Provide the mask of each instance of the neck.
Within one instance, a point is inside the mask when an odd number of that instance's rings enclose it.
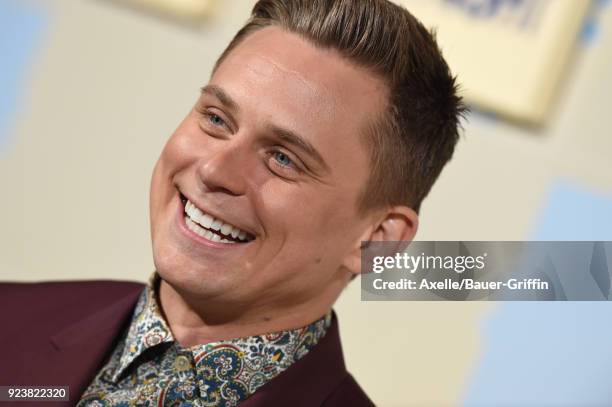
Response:
[[[230,304],[213,301],[202,302],[191,298],[186,293],[181,293],[165,281],[161,280],[159,288],[159,298],[162,311],[176,340],[184,347],[188,347],[217,341],[263,334],[299,328],[307,325],[322,317],[330,310],[336,297],[315,303],[310,302],[281,307],[251,304],[234,307]]]

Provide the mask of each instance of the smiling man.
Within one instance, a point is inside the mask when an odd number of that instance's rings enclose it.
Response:
[[[340,293],[359,272],[362,241],[410,241],[417,231],[419,206],[453,152],[463,108],[452,76],[431,34],[405,10],[385,0],[261,0],[255,5],[252,16],[220,57],[197,102],[168,141],[153,172],[150,197],[151,234],[156,271],[146,288],[134,283],[96,282],[2,285],[0,304],[29,310],[18,316],[3,316],[3,325],[21,329],[4,349],[10,369],[0,376],[0,385],[70,385],[71,403],[81,406],[126,405],[261,406],[365,406],[373,404],[345,368],[333,306]],[[37,369],[28,368],[28,360],[37,361]]]

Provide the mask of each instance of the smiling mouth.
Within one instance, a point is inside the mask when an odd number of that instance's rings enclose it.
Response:
[[[226,244],[242,244],[247,243],[255,239],[253,235],[209,214],[197,207],[183,195],[179,195],[184,208],[183,214],[185,223],[188,229],[200,236],[211,241]]]

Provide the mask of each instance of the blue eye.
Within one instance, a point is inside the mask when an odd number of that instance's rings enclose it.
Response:
[[[293,165],[293,161],[289,158],[289,156],[281,152],[275,152],[274,155],[276,160],[281,166],[286,167],[290,167]]]
[[[213,113],[212,113],[210,114],[209,115],[209,121],[215,126],[224,126],[225,124],[225,123],[221,117]]]

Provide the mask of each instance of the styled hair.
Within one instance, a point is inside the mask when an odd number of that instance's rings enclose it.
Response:
[[[268,26],[276,26],[301,36],[316,46],[325,49],[333,49],[353,63],[368,70],[379,77],[388,87],[388,101],[383,113],[364,132],[364,138],[370,148],[372,170],[358,202],[360,210],[401,205],[409,206],[418,212],[421,204],[445,165],[451,159],[459,135],[460,121],[466,111],[458,92],[456,81],[442,55],[435,38],[435,33],[429,31],[407,10],[387,0],[260,0],[255,4],[250,18],[235,36],[216,63],[215,70],[229,53],[250,33]]]

